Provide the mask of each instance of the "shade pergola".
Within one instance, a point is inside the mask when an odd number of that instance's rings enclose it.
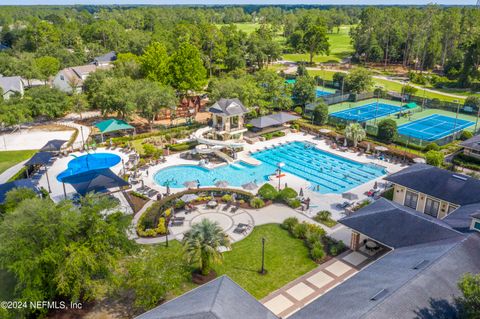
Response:
[[[53,156],[54,155],[50,152],[38,152],[27,161],[24,165],[24,166],[39,165],[47,165],[50,161]]]
[[[131,130],[131,129],[135,130],[135,128],[124,121],[123,120],[113,119],[109,119],[95,124],[95,126],[100,132],[102,136],[102,143],[103,141],[103,136],[104,134],[122,130]]]
[[[122,187],[130,185],[129,183],[114,173],[109,169],[104,169],[100,170],[96,170],[83,173],[66,177],[63,180],[64,183],[68,183],[72,185],[78,193],[84,196],[90,192],[95,192],[95,193],[108,191],[112,188]]]
[[[253,119],[248,123],[255,127],[260,129],[272,126],[281,125],[286,123],[292,121],[299,119],[300,117],[284,112],[281,112],[269,115],[268,115]]]
[[[64,140],[61,140],[55,139],[47,142],[40,150],[40,152],[56,152],[60,151],[63,145],[68,141]]]
[[[407,109],[414,109],[418,107],[418,106],[415,102],[411,102],[403,106]]]

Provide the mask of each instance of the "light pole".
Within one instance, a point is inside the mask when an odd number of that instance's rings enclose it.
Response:
[[[169,232],[168,227],[168,223],[166,213],[165,215],[165,219],[164,224],[165,222],[166,236],[166,247],[169,247],[169,243],[168,234]],[[172,210],[173,212],[173,207]]]
[[[285,165],[285,163],[283,162],[280,162],[278,163],[277,164],[278,183],[278,190],[282,189],[281,188],[281,179],[282,169]]]
[[[83,131],[83,126],[80,126],[81,135],[82,139],[82,147],[84,150],[85,146],[85,143]]]
[[[260,274],[264,274],[266,273],[265,264],[264,266],[265,258],[265,242],[266,240],[263,236],[262,239],[262,260]]]

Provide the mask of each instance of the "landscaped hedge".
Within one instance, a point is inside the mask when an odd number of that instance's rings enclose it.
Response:
[[[134,135],[125,136],[112,138],[112,142],[115,144],[119,144],[124,143],[135,140],[143,139],[151,137],[166,135],[171,135],[172,137],[176,137],[187,134],[187,133],[192,132],[204,125],[196,122],[192,124],[187,126],[180,126],[172,128],[162,129],[162,130]]]
[[[260,135],[266,139],[264,140],[269,140],[278,137],[282,137],[286,135],[285,132],[281,131],[276,131],[278,132],[267,133]]]
[[[172,151],[179,152],[195,148],[196,145],[198,145],[197,141],[188,141],[190,142],[186,142],[174,144],[168,144],[166,147],[170,149]]]
[[[480,170],[480,160],[469,156],[464,154],[465,153],[459,153],[452,160],[455,165],[458,165],[469,169],[476,170]]]
[[[219,188],[212,187],[212,188],[190,189],[167,196],[161,200],[156,202],[146,210],[144,214],[140,218],[137,225],[137,233],[141,236],[140,232],[150,229],[154,229],[158,227],[159,219],[164,216],[165,211],[172,207],[177,200],[186,194],[198,194],[204,193],[208,196],[199,198],[200,201],[211,199],[211,193],[215,196],[221,197],[228,194],[230,195],[235,193],[237,201],[243,201],[248,203],[255,197],[250,193],[239,189]]]

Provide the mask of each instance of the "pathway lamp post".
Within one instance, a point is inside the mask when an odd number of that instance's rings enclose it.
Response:
[[[285,165],[285,163],[284,162],[281,162],[277,163],[277,169],[278,185],[278,190],[282,189],[281,188],[281,179],[282,169]]]

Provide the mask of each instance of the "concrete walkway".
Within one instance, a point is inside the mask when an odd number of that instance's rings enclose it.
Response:
[[[6,170],[1,174],[0,175],[0,184],[1,184],[5,183],[19,171],[28,160],[25,160],[11,167]]]
[[[382,255],[386,251],[378,252],[375,256],[370,256],[360,251],[353,251],[349,250],[331,259],[304,275],[289,283],[261,300],[263,304],[279,317],[286,318],[306,305],[324,294],[352,276]]]

